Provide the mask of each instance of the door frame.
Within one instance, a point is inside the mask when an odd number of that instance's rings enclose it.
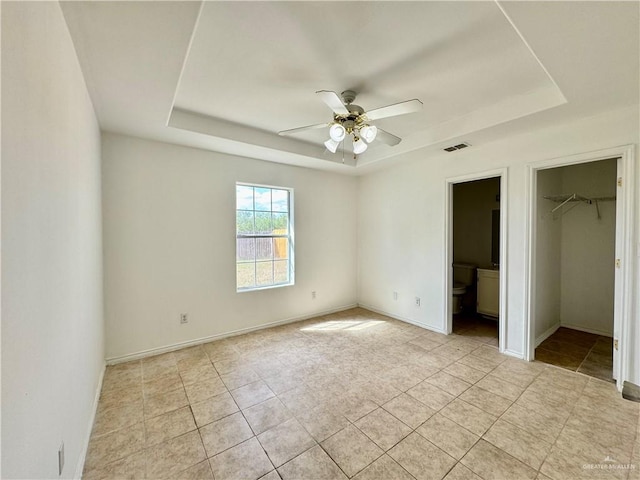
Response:
[[[635,213],[635,149],[633,145],[625,145],[601,150],[545,160],[527,165],[526,196],[527,200],[526,243],[527,260],[525,264],[525,294],[526,324],[524,330],[525,359],[532,361],[535,355],[535,284],[536,225],[537,205],[536,199],[537,185],[537,172],[541,170],[617,158],[617,177],[622,179],[622,185],[617,187],[616,197],[615,258],[621,260],[621,266],[615,270],[614,299],[614,338],[618,339],[618,350],[613,350],[617,389],[621,391],[624,381],[628,378],[629,364],[629,349],[633,344],[629,334],[633,299],[631,288],[633,279],[634,263],[633,247],[635,243],[635,235],[633,222]]]
[[[453,326],[452,305],[453,271],[453,186],[457,184],[500,177],[500,245],[499,288],[500,292],[498,325],[499,337],[499,352],[522,358],[520,354],[506,350],[507,304],[507,279],[508,271],[507,238],[508,225],[507,221],[508,175],[508,168],[505,167],[458,176],[445,178],[445,240],[446,252],[443,266],[445,286],[445,332],[451,335]]]

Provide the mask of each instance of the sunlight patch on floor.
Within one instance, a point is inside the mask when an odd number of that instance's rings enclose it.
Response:
[[[334,321],[330,321],[312,325],[301,329],[303,331],[323,331],[346,330],[361,330],[385,323],[384,321],[376,320],[366,320],[362,321],[358,320],[338,320]]]

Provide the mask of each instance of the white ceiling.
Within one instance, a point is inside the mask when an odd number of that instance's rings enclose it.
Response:
[[[426,155],[454,143],[472,139],[475,145],[531,128],[638,104],[639,70],[639,2],[625,2],[257,2],[72,2],[61,3],[102,129],[265,160],[354,174],[389,165],[399,153],[423,149]],[[323,129],[290,137],[277,136],[278,131],[332,120],[331,110],[314,94],[318,90],[342,91],[349,88],[359,93],[356,102],[366,110],[418,97],[425,105],[421,112],[374,122],[404,140],[393,148],[376,141],[354,164],[352,155],[331,154],[321,145],[328,135]]]

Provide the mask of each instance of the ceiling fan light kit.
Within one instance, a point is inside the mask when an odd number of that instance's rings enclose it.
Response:
[[[329,133],[331,139],[337,142],[339,142],[343,141],[346,135],[346,130],[342,125],[335,123],[330,126]]]
[[[354,136],[353,149],[353,153],[357,155],[362,153],[367,150],[368,147],[366,143],[361,139],[356,136]]]
[[[362,139],[363,139],[368,143],[372,143],[375,139],[377,135],[377,126],[367,125],[360,129],[360,134]]]
[[[370,121],[410,113],[416,112],[422,109],[422,101],[415,99],[406,101],[365,112],[363,108],[352,103],[356,97],[356,92],[348,90],[342,92],[342,99],[333,91],[322,90],[316,92],[335,114],[333,120],[329,125],[329,139],[324,142],[325,147],[332,153],[336,153],[339,144],[344,141],[348,134],[352,137],[354,155],[358,155],[367,150],[369,144],[377,139],[386,144],[392,146],[397,145],[402,139],[369,123]],[[317,128],[326,128],[327,124],[318,124],[279,132],[279,135],[287,135]]]
[[[340,143],[340,142],[331,138],[324,142],[325,147],[332,153],[336,153],[338,147]]]

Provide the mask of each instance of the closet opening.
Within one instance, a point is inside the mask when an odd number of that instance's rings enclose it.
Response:
[[[535,272],[533,301],[535,314],[532,319],[535,342],[534,359],[614,383],[616,377],[614,358],[615,319],[617,194],[618,158],[612,158],[558,167],[537,170],[535,182],[535,204],[533,266]]]
[[[501,223],[505,217],[501,207],[501,195],[503,174],[493,175],[471,178],[449,180],[449,198],[448,259],[449,275],[447,279],[448,291],[448,332],[472,338],[483,343],[500,348],[500,326],[503,321],[501,307],[501,284],[501,271],[504,264],[501,260],[503,235]]]

